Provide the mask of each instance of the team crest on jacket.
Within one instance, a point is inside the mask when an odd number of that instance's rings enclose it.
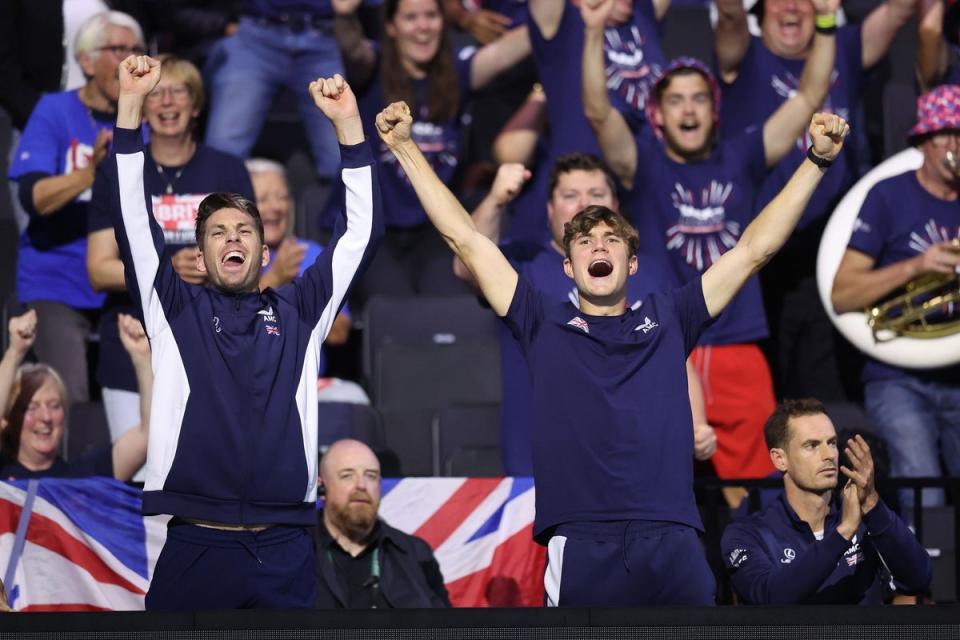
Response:
[[[265,328],[267,335],[272,335],[279,336],[280,332],[279,328],[275,325],[267,324]]]
[[[589,327],[587,322],[578,316],[568,321],[568,325],[581,329],[585,333],[589,333]]]
[[[640,331],[642,330],[644,334],[646,334],[655,328],[659,326],[659,325],[656,321],[652,320],[647,316],[644,317],[644,322],[635,327],[634,331]]]

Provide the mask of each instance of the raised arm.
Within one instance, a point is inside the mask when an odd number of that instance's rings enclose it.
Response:
[[[658,21],[663,20],[670,6],[672,0],[653,0],[652,4],[653,4],[655,16]]]
[[[534,158],[537,143],[546,126],[546,97],[541,85],[537,82],[531,90],[524,102],[502,128],[493,142],[492,155],[497,163],[521,163],[529,167]]]
[[[812,49],[807,57],[796,93],[780,106],[764,123],[763,134],[766,162],[768,167],[774,166],[792,149],[798,136],[802,134],[811,117],[822,104],[829,91],[835,62],[836,48],[836,37],[835,32],[828,33],[815,32]],[[840,0],[813,0],[813,5],[818,19],[835,21]]]
[[[948,62],[948,50],[943,35],[944,4],[942,0],[920,0],[917,28],[917,55],[916,70],[921,92],[926,92],[941,81],[946,71]]]
[[[165,259],[166,249],[162,230],[154,217],[150,204],[151,200],[144,187],[144,175],[145,151],[140,130],[143,105],[147,95],[159,82],[161,74],[160,62],[147,56],[130,56],[120,64],[118,71],[120,87],[113,153],[106,168],[109,172],[118,206],[110,208],[118,246],[125,269],[124,273],[128,291],[141,308],[147,334],[155,337],[169,326],[168,319],[177,313],[189,295],[187,287],[174,271],[169,261]]]
[[[377,55],[372,44],[365,36],[357,12],[362,0],[331,0],[334,13],[334,35],[341,52],[344,62],[344,67],[349,81],[356,86],[361,87],[367,84],[375,71],[377,62]]]
[[[381,197],[371,145],[366,142],[355,95],[347,82],[338,74],[330,78],[322,78],[310,83],[309,90],[317,107],[333,125],[340,146],[341,176],[345,191],[343,212],[338,216],[329,245],[289,288],[282,288],[278,293],[285,296],[288,291],[294,292],[303,319],[309,323],[321,340],[326,338],[350,289],[371,259],[384,233]]]
[[[150,345],[141,323],[135,317],[125,314],[119,314],[118,319],[119,336],[124,347],[132,360],[136,377],[140,402],[140,423],[123,434],[113,445],[112,454],[114,474],[115,478],[122,481],[129,481],[146,460],[149,431],[150,410],[153,386],[153,376]]]
[[[481,44],[487,44],[502,36],[506,29],[510,27],[512,21],[510,17],[483,8],[467,9],[461,0],[444,0],[443,6],[448,21],[456,25],[462,30],[468,33]]]
[[[11,318],[8,323],[9,344],[0,362],[0,418],[5,417],[8,410],[17,370],[35,341],[37,325],[37,314],[35,310],[30,310],[25,313]]]
[[[411,137],[412,120],[408,106],[403,102],[391,104],[377,116],[376,123],[379,135],[397,159],[415,190],[419,200],[431,222],[458,258],[460,258],[475,278],[484,296],[496,314],[501,317],[506,315],[515,292],[518,280],[517,274],[495,243],[478,231],[470,217],[456,198],[437,176]]]
[[[781,248],[795,228],[810,198],[826,171],[808,158],[804,160],[784,187],[745,230],[738,243],[703,274],[702,281],[704,298],[710,315],[714,318],[725,308],[751,275],[760,270]],[[813,116],[809,129],[812,140],[812,154],[823,163],[831,163],[839,153],[849,129],[845,120],[834,114],[819,113]]]
[[[562,19],[563,13],[568,7],[568,0],[528,0],[529,11],[530,17],[545,40],[551,40],[556,34]]]
[[[581,13],[585,26],[582,60],[582,99],[586,116],[597,138],[604,159],[626,188],[632,187],[637,165],[637,149],[629,126],[621,113],[612,106],[607,92],[604,59],[604,25],[613,10],[616,0],[582,0]]]
[[[522,25],[511,30],[496,40],[482,47],[475,55],[471,63],[470,72],[470,85],[472,89],[481,89],[491,82],[497,75],[515,66],[532,52],[527,25]]]
[[[499,243],[503,216],[509,203],[519,194],[531,174],[522,164],[513,163],[500,165],[491,189],[486,196],[471,214],[471,218],[477,231],[485,236],[495,244]],[[455,256],[453,266],[455,275],[469,284],[477,286],[473,275],[460,258]]]
[[[725,82],[731,83],[735,80],[737,73],[749,47],[751,36],[749,32],[746,11],[741,0],[716,0],[718,14],[717,23],[715,27],[715,51],[717,59],[719,74]]]
[[[865,19],[862,26],[862,61],[863,67],[869,69],[879,62],[889,49],[899,28],[907,22],[915,11],[917,0],[887,0],[882,4],[875,8]]]

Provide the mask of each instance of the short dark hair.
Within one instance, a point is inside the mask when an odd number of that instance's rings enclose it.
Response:
[[[617,191],[617,182],[613,173],[606,163],[592,154],[580,153],[569,153],[559,157],[552,167],[548,182],[548,199],[552,197],[562,175],[578,170],[588,172],[599,171],[603,173],[612,194],[616,197]]]
[[[822,402],[814,398],[803,398],[801,399],[787,399],[779,403],[764,425],[764,436],[768,449],[779,448],[784,449],[788,443],[790,438],[789,422],[791,418],[823,414],[828,415],[825,407]]]
[[[566,256],[570,258],[570,247],[575,238],[581,235],[589,234],[594,227],[601,223],[605,223],[613,230],[615,234],[626,242],[628,246],[628,257],[636,255],[639,244],[639,236],[637,231],[621,214],[601,205],[590,205],[575,215],[572,220],[564,225],[563,244]]]
[[[239,194],[220,192],[214,192],[205,197],[199,204],[196,221],[196,243],[202,250],[207,221],[216,212],[223,209],[237,209],[247,214],[253,219],[261,245],[264,241],[264,229],[261,217],[255,202]]]
[[[695,67],[691,67],[683,66],[670,71],[657,81],[654,89],[656,102],[657,105],[661,104],[663,95],[675,77],[694,75],[700,76],[706,83],[711,90],[711,101],[714,102],[711,80],[703,71]],[[716,103],[713,108],[716,108]]]

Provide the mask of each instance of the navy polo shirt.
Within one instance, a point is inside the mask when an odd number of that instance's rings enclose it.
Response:
[[[568,522],[626,520],[668,521],[703,529],[693,494],[693,440],[685,361],[710,319],[699,277],[680,288],[646,296],[640,306],[618,316],[590,316],[569,302],[559,302],[541,293],[524,276],[520,278],[505,321],[519,342],[530,369],[533,392],[533,459],[536,494],[535,540],[545,544],[557,525]]]

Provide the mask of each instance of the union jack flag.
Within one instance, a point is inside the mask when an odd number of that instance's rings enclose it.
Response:
[[[152,570],[166,537],[166,516],[142,517],[140,491],[106,477],[77,480],[52,479],[0,482],[0,569],[14,610],[23,611],[142,610]],[[383,480],[380,515],[393,526],[424,538],[434,549],[454,607],[542,606],[544,550],[532,542],[534,492],[531,478],[412,478]]]
[[[265,324],[266,333],[269,335],[273,335],[280,336],[280,331],[278,327],[274,325]]]
[[[580,329],[586,333],[589,333],[589,327],[587,322],[578,316],[570,320],[567,324],[575,327]]]

